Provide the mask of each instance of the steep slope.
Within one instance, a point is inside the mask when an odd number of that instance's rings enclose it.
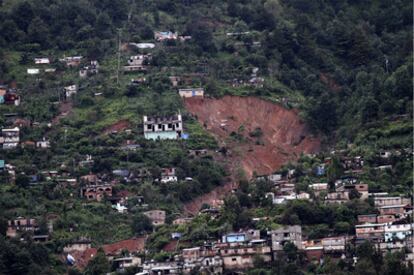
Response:
[[[258,174],[267,174],[273,172],[289,161],[297,159],[301,153],[314,153],[320,149],[320,140],[316,137],[312,136],[308,128],[300,119],[296,110],[288,110],[283,107],[261,99],[252,97],[244,97],[226,96],[220,99],[204,98],[190,98],[185,100],[185,105],[188,111],[195,116],[204,127],[215,136],[222,145],[226,147],[229,160],[230,158],[232,172],[240,166],[250,178],[254,171]]]

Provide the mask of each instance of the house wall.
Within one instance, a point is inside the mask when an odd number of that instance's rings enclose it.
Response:
[[[404,208],[402,207],[393,207],[391,208],[380,208],[379,210],[381,215],[386,215],[403,214],[404,212]]]
[[[176,131],[166,131],[162,132],[146,132],[144,133],[145,139],[158,140],[158,139],[162,140],[171,139],[177,139],[178,137],[178,135]]]
[[[202,89],[180,89],[179,92],[180,97],[184,98],[197,97],[203,97],[204,95],[204,90]]]
[[[224,265],[225,270],[226,269],[244,269],[248,268],[253,267],[253,261],[256,255],[234,255],[230,256],[222,256]],[[258,255],[266,262],[270,262],[271,260],[271,256],[269,255]]]

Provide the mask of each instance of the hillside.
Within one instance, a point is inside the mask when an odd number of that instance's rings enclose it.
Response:
[[[0,4],[0,268],[0,274],[157,274],[161,272],[192,274],[357,274],[413,274],[412,224],[413,168],[413,3],[407,0],[381,1],[351,0],[338,1],[316,0],[207,0],[141,0],[2,0]]]

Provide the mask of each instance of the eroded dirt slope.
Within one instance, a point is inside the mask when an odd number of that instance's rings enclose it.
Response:
[[[204,98],[190,98],[185,101],[185,105],[188,111],[193,114],[206,129],[214,135],[219,142],[230,150],[229,157],[235,165],[239,164],[250,177],[255,170],[258,174],[267,174],[273,172],[287,162],[298,158],[302,152],[307,153],[317,152],[320,148],[320,143],[319,139],[311,135],[308,128],[300,119],[296,110],[288,110],[276,104],[254,97],[244,97],[226,96],[220,99]]]
[[[238,171],[242,168],[250,179],[254,171],[258,174],[269,174],[280,168],[285,163],[296,160],[302,152],[307,153],[313,153],[320,150],[320,140],[312,135],[307,127],[300,119],[296,110],[288,110],[283,107],[261,99],[252,97],[244,97],[226,96],[220,99],[204,98],[190,98],[185,100],[185,105],[187,109],[209,132],[213,134],[220,144],[228,150],[226,156],[216,156],[217,160],[223,162],[231,174],[231,180],[223,186],[219,187],[211,192],[200,197],[185,205],[186,212],[195,213],[204,202],[213,205],[235,187]]]

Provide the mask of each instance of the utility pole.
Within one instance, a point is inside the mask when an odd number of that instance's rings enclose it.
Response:
[[[119,85],[119,77],[120,63],[120,59],[121,55],[120,57],[121,45],[121,29],[118,29],[118,51],[117,55],[118,53],[117,69],[117,85]]]

